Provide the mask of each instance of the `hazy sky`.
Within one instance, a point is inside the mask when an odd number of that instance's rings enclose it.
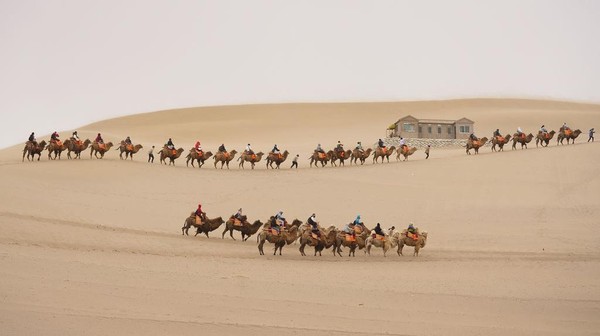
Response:
[[[528,97],[600,102],[600,1],[486,1],[482,0],[426,1],[323,1],[264,1],[68,0],[0,0],[0,107],[1,117],[0,148],[25,141],[31,131],[41,134],[73,128],[108,117],[180,107],[231,104],[284,102],[392,101],[475,97]]]

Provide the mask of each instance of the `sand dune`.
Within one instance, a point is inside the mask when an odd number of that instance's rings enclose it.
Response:
[[[435,102],[271,105],[198,108],[150,113],[103,121],[78,129],[85,138],[101,130],[106,140],[116,142],[129,134],[136,143],[161,145],[169,137],[186,150],[199,138],[206,149],[214,150],[220,143],[239,150],[249,141],[256,150],[268,151],[274,143],[302,156],[299,170],[266,171],[262,162],[256,170],[214,169],[211,162],[201,169],[186,168],[181,158],[175,167],[146,164],[145,150],[132,161],[121,161],[113,150],[102,160],[90,160],[86,151],[80,160],[21,162],[20,145],[0,151],[0,261],[1,327],[5,334],[81,335],[136,334],[272,335],[286,333],[319,335],[358,334],[480,335],[593,334],[599,330],[600,290],[596,281],[600,273],[600,207],[597,199],[600,146],[582,134],[575,145],[542,148],[491,153],[487,147],[478,156],[467,156],[462,149],[434,149],[428,161],[420,150],[407,162],[334,168],[310,169],[306,159],[318,141],[330,148],[339,140],[350,146],[357,141],[372,142],[385,135],[386,126],[408,113],[421,118],[471,118],[480,136],[489,136],[495,128],[512,133],[519,126],[533,133],[543,123],[556,130],[563,122],[586,131],[600,122],[600,106],[548,101],[496,100],[463,100]],[[264,220],[281,208],[288,218],[305,219],[315,211],[322,225],[342,226],[360,212],[369,228],[378,223],[403,229],[410,221],[430,233],[428,244],[418,258],[391,253],[385,258],[377,248],[369,258],[360,250],[355,258],[335,257],[327,250],[322,257],[300,257],[297,244],[284,247],[283,256],[259,256],[254,236],[246,242],[220,238],[222,230],[213,231],[210,238],[181,236],[181,224],[200,200],[209,217],[228,216],[242,206],[250,219]]]

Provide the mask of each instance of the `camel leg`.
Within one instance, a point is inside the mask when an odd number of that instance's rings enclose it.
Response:
[[[299,250],[301,254],[301,256],[305,256],[304,249],[305,245],[303,242],[299,248]]]
[[[233,228],[232,228],[229,230],[230,236],[234,241],[236,240],[233,236]],[[243,238],[243,233],[242,235],[242,240]]]
[[[400,242],[399,241],[398,248],[397,252],[399,256],[402,256],[403,254],[402,252],[404,244]]]

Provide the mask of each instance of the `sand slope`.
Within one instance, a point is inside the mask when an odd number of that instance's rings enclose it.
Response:
[[[331,148],[338,139],[348,144],[373,141],[384,135],[386,125],[405,115],[456,118],[465,116],[476,121],[477,134],[488,136],[497,127],[512,133],[518,125],[528,132],[538,129],[540,121],[556,129],[564,122],[586,131],[600,121],[600,106],[557,102],[505,100],[470,100],[442,102],[244,106],[189,109],[145,114],[105,121],[79,129],[88,138],[100,129],[106,140],[116,141],[129,134],[135,142],[160,145],[169,137],[187,150],[198,137],[209,150],[222,143],[239,150],[250,141],[256,150],[268,150],[273,143],[302,156],[301,169],[265,170],[214,169],[211,164],[201,169],[186,168],[180,158],[176,167],[145,164],[145,153],[126,163],[112,150],[104,160],[90,160],[87,151],[79,161],[22,162],[18,146],[0,151],[0,289],[0,326],[5,334],[90,335],[121,334],[227,334],[272,335],[286,333],[320,335],[355,334],[444,335],[527,335],[594,334],[599,330],[600,290],[597,279],[600,274],[600,208],[597,198],[600,145],[586,142],[588,134],[582,134],[575,145],[544,148],[491,153],[487,147],[479,156],[467,156],[462,149],[434,150],[428,161],[420,150],[408,162],[336,168],[308,169],[306,158],[318,141]],[[386,259],[378,249],[369,258],[360,251],[355,258],[334,258],[329,250],[321,257],[301,257],[295,244],[285,247],[282,256],[258,256],[255,237],[246,242],[221,239],[221,229],[206,237],[181,236],[182,221],[200,200],[209,217],[227,216],[242,206],[250,219],[265,219],[281,208],[289,218],[305,219],[314,211],[323,225],[341,226],[360,213],[368,226],[405,227],[410,221],[430,233],[428,244],[417,259],[407,247],[402,258],[391,252]]]

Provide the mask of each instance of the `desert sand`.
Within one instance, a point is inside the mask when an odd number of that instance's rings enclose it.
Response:
[[[78,129],[83,140],[101,131],[106,141],[116,142],[128,136],[145,147],[130,161],[119,160],[118,151],[109,151],[103,160],[91,159],[87,149],[80,160],[48,160],[45,153],[40,162],[21,162],[22,145],[0,150],[0,330],[3,335],[419,335],[595,335],[600,329],[600,178],[600,142],[586,143],[588,129],[600,126],[600,105],[547,101],[495,99],[422,102],[260,105],[193,108],[141,114],[98,122]],[[219,229],[210,236],[181,236],[182,222],[200,201],[209,217],[230,216],[241,206],[250,220],[265,219],[282,209],[288,219],[306,220],[314,211],[322,226],[334,225],[340,228],[360,213],[367,226],[404,228],[411,222],[429,233],[427,245],[416,258],[407,246],[403,257],[392,251],[384,258],[380,248],[367,257],[360,249],[354,258],[334,257],[329,249],[320,256],[301,257],[296,244],[284,247],[282,256],[272,256],[272,245],[267,245],[265,257],[258,254],[255,235],[245,242],[222,237]],[[425,160],[422,147],[406,162],[372,165],[370,158],[364,166],[309,168],[307,159],[318,142],[330,150],[339,140],[351,149],[358,141],[371,145],[384,136],[386,127],[407,114],[420,118],[452,119],[466,117],[475,121],[476,135],[489,137],[497,127],[504,133],[514,133],[517,127],[534,134],[542,124],[557,131],[563,122],[584,132],[573,145],[537,147],[493,153],[485,146],[478,155],[467,156],[463,148],[432,149],[430,159]],[[205,150],[215,151],[221,143],[240,152],[250,142],[254,150],[268,152],[276,142],[281,150],[300,155],[300,169],[290,170],[291,156],[279,171],[267,170],[261,161],[255,170],[239,169],[235,160],[229,170],[214,169],[211,158],[202,169],[187,167],[183,158],[176,160],[176,167],[146,163],[148,147],[161,146],[169,137],[187,152],[199,138]],[[72,130],[59,130],[65,140]]]

